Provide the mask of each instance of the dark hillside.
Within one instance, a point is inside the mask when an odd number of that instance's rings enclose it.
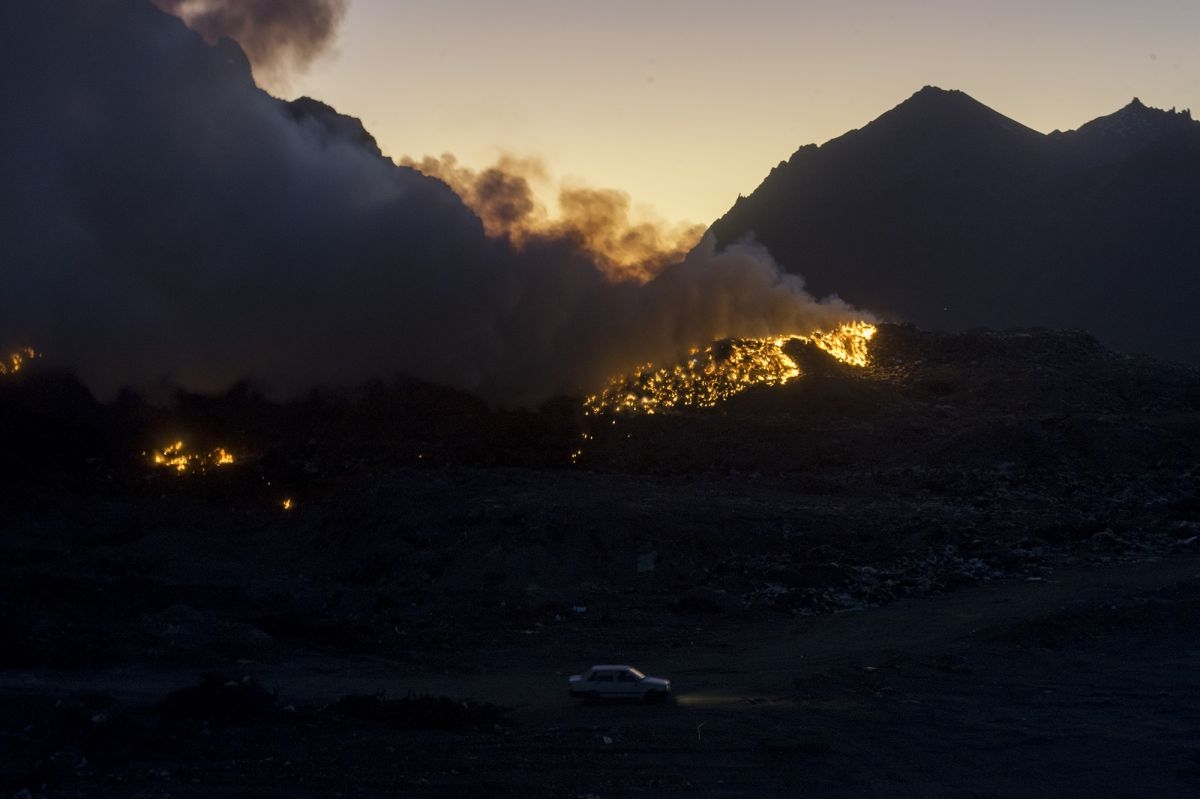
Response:
[[[836,293],[853,304],[930,329],[960,330],[975,327],[1037,326],[1086,329],[1111,347],[1193,362],[1200,358],[1200,333],[1187,316],[1200,299],[1200,126],[1187,113],[1149,109],[1136,100],[1123,109],[1068,133],[1040,134],[989,109],[962,93],[928,87],[865,127],[819,146],[805,146],[774,170],[754,193],[740,200],[712,228],[722,245],[751,235],[767,246],[784,268],[803,275],[814,294]]]

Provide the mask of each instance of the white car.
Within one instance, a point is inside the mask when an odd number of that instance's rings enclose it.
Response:
[[[592,699],[635,699],[645,701],[662,701],[668,698],[671,690],[670,680],[647,676],[635,668],[625,665],[595,665],[582,674],[573,675],[568,678],[569,694],[573,697]]]

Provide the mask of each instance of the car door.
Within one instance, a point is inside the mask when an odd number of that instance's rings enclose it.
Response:
[[[640,691],[640,682],[629,669],[624,669],[617,672],[616,677],[616,685],[618,694],[623,697],[630,698],[638,696]]]
[[[616,689],[615,674],[610,670],[597,670],[592,673],[589,681],[590,685],[589,690],[594,691],[598,696],[609,697],[613,696]]]

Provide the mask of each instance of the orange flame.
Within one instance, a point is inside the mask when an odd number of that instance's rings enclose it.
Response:
[[[151,462],[157,467],[173,470],[180,474],[195,470],[205,473],[208,466],[220,467],[234,464],[236,460],[234,455],[221,446],[206,455],[187,452],[183,441],[179,440],[153,452],[151,456]]]
[[[16,351],[11,353],[4,359],[0,361],[0,375],[10,375],[19,372],[24,368],[28,362],[41,357],[41,354],[36,351],[31,347],[23,347]]]
[[[857,367],[866,367],[869,362],[869,343],[877,331],[876,325],[866,322],[845,323],[835,330],[757,339],[741,339],[719,342],[703,349],[693,349],[683,362],[665,368],[645,363],[631,374],[616,377],[600,392],[584,399],[586,412],[592,414],[653,414],[662,410],[681,407],[712,407],[755,385],[782,385],[801,376],[801,367],[782,349],[789,341],[796,340],[815,345],[839,361]],[[574,463],[582,453],[576,451],[570,458]]]

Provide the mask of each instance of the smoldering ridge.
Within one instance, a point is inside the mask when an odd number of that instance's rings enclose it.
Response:
[[[245,379],[275,397],[292,396],[318,385],[344,386],[401,373],[478,393],[496,403],[533,405],[555,394],[588,391],[633,364],[676,357],[692,346],[723,337],[811,331],[856,315],[836,299],[817,303],[759,247],[745,243],[717,253],[708,241],[645,283],[612,280],[604,264],[573,235],[538,235],[519,246],[485,234],[484,223],[444,183],[382,158],[360,125],[316,103],[289,106],[255,87],[240,48],[225,39],[210,47],[180,22],[140,0],[67,0],[26,6],[0,34],[0,44],[29,68],[0,78],[9,121],[0,131],[0,149],[8,184],[0,202],[0,234],[10,250],[0,272],[0,340],[36,345],[50,363],[74,370],[99,397],[167,382],[211,394]]]

